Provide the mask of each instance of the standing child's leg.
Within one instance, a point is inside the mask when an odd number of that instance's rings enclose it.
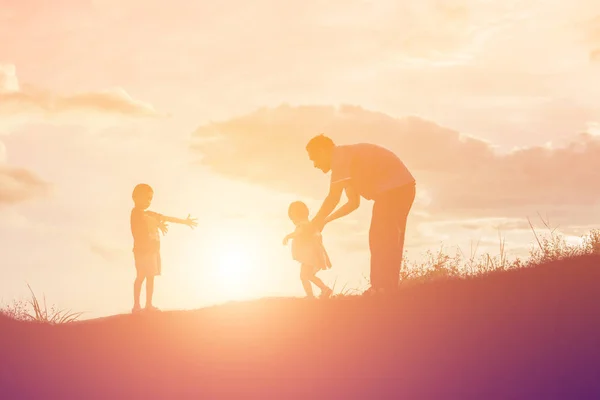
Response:
[[[149,257],[149,262],[148,266],[150,271],[147,277],[146,286],[146,303],[145,310],[156,311],[159,309],[152,305],[154,289],[154,280],[155,276],[160,275],[161,271],[161,261],[160,254],[158,253]]]
[[[146,304],[145,308],[148,309],[152,309],[154,308],[152,304],[153,295],[154,289],[154,276],[148,276],[146,280]]]
[[[314,297],[311,283],[310,279],[311,279],[312,270],[311,272],[312,267],[302,263],[301,267],[300,278],[304,289],[306,293],[307,297]]]
[[[145,275],[143,274],[138,270],[137,273],[136,278],[134,282],[134,303],[133,312],[137,312],[137,311],[141,310],[140,301],[141,288],[143,281],[144,283]]]

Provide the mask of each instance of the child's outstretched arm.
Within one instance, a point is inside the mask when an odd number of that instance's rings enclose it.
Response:
[[[154,212],[150,211],[146,211],[147,214],[155,218],[159,221],[163,223],[169,222],[174,223],[183,224],[189,226],[193,228],[197,226],[197,218],[192,218],[188,213],[188,218],[184,219],[177,218],[164,215]]]
[[[188,214],[187,218],[186,219],[182,219],[174,217],[166,216],[162,215],[162,220],[166,222],[176,223],[186,225],[193,229],[197,226],[197,219],[192,217]]]
[[[158,213],[151,211],[146,211],[145,214],[155,220],[158,229],[162,230],[163,235],[166,235],[168,231],[168,226],[165,220],[164,221],[164,216]]]

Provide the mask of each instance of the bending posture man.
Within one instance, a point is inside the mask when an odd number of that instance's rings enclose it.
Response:
[[[370,280],[371,286],[367,293],[384,292],[393,292],[397,290],[402,262],[407,217],[414,201],[416,192],[416,184],[413,176],[401,160],[391,151],[378,145],[363,143],[347,145],[337,145],[328,137],[321,134],[311,139],[306,147],[310,159],[315,167],[327,174],[331,169],[331,179],[329,192],[320,209],[311,222],[315,229],[321,231],[325,224],[349,214],[360,206],[360,197],[374,201],[369,236],[369,246],[371,255],[370,268]],[[339,203],[344,190],[349,201],[333,213]]]

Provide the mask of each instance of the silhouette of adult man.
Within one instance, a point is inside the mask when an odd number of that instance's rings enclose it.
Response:
[[[405,237],[407,218],[415,198],[416,190],[416,180],[402,161],[391,151],[375,144],[361,143],[346,145],[337,145],[327,136],[320,134],[309,141],[306,147],[310,160],[314,163],[314,167],[326,173],[331,172],[331,178],[329,192],[320,209],[311,222],[314,228],[321,231],[326,224],[351,213],[359,207],[361,198],[374,201],[369,232],[370,266],[370,287],[366,294],[395,292],[398,287]],[[344,190],[349,201],[334,212]]]

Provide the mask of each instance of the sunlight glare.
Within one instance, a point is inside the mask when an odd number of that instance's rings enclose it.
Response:
[[[232,300],[247,299],[257,295],[256,291],[259,284],[257,277],[261,275],[260,270],[262,266],[261,259],[264,255],[262,249],[263,245],[259,240],[256,233],[252,234],[252,230],[239,226],[224,227],[213,235],[209,249],[208,263],[210,270],[211,281],[218,296],[222,300]]]
[[[244,283],[248,283],[251,273],[252,268],[255,266],[253,254],[249,249],[236,243],[232,246],[222,246],[213,256],[213,266],[219,288],[225,292],[230,298],[231,296],[238,297],[243,296],[247,288],[244,287]]]

